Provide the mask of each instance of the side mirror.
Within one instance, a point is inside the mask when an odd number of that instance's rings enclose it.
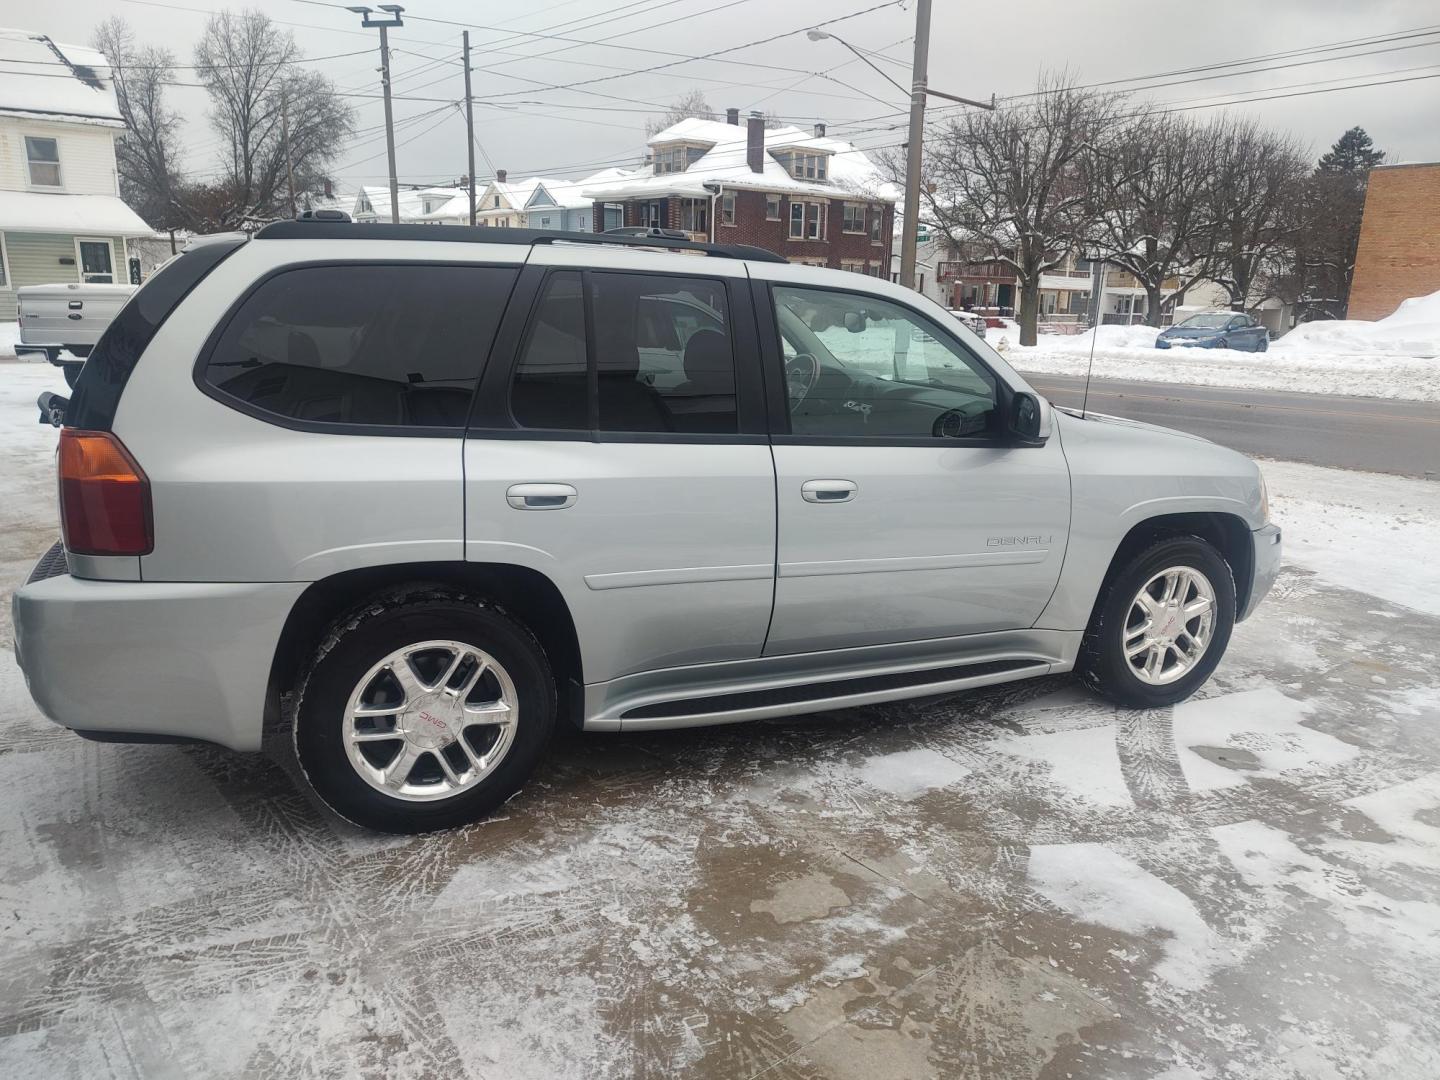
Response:
[[[862,332],[866,329],[867,323],[866,317],[863,313],[852,311],[846,311],[844,315],[844,325],[847,330],[852,333],[858,333]]]
[[[1046,440],[1046,434],[1042,432],[1042,407],[1039,401],[1033,394],[1026,392],[1018,392],[1011,397],[1007,426],[1007,430],[1013,441],[1020,445],[1031,446],[1043,445]]]

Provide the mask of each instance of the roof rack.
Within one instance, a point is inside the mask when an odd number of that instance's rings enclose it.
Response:
[[[788,262],[783,257],[765,249],[748,245],[719,245],[654,236],[641,237],[565,231],[420,224],[356,223],[310,219],[277,221],[263,227],[254,234],[253,239],[364,239],[415,240],[518,245],[528,246],[564,243],[691,251],[715,257],[778,263]]]

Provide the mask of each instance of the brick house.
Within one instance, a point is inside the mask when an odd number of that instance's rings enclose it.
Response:
[[[1440,163],[1377,166],[1370,171],[1348,306],[1347,318],[1373,320],[1393,314],[1403,300],[1440,291]]]
[[[645,168],[584,189],[583,194],[594,203],[594,231],[622,226],[649,226],[683,230],[695,239],[724,244],[749,244],[773,251],[792,261],[888,278],[897,188],[883,180],[873,162],[850,142],[826,137],[823,124],[808,133],[792,126],[766,130],[762,116],[753,112],[742,128],[737,109],[730,109],[725,122],[688,118],[657,133],[649,141],[651,163]]]

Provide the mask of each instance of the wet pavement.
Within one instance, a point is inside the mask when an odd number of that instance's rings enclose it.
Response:
[[[973,1078],[1432,1077],[1440,1074],[1440,694],[1435,681],[1440,621],[1289,569],[1202,695],[1174,709],[1118,713],[1062,677],[918,703],[706,731],[562,738],[536,778],[494,821],[426,839],[369,836],[333,820],[300,791],[282,739],[265,754],[84,743],[38,717],[8,656],[0,659],[0,1076],[176,1076]]]

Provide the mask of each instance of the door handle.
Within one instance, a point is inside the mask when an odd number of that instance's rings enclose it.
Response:
[[[554,483],[528,483],[511,485],[506,492],[506,500],[512,508],[523,510],[547,510],[568,508],[574,504],[578,497],[576,489],[571,485]]]
[[[818,479],[802,483],[801,495],[804,500],[813,503],[841,503],[853,500],[858,490],[857,484],[851,481],[840,479]]]

